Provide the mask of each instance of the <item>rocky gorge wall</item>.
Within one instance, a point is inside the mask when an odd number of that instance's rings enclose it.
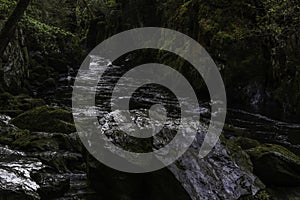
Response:
[[[21,91],[24,86],[25,79],[29,77],[29,73],[28,69],[29,63],[29,57],[27,48],[25,42],[25,37],[21,28],[19,28],[15,31],[13,39],[9,43],[5,51],[0,63],[0,80],[1,86],[12,93],[17,93]]]

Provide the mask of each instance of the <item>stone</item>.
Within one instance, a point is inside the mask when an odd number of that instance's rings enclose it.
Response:
[[[253,148],[254,148],[260,145],[260,143],[256,140],[248,138],[242,137],[237,137],[229,141],[235,144],[236,145],[240,146],[243,150],[247,150]]]
[[[300,186],[300,158],[296,155],[285,148],[281,146],[273,144],[264,144],[248,150],[246,151],[250,156],[254,166],[254,172],[264,183],[268,185],[289,186]]]
[[[64,193],[69,190],[70,184],[70,180],[69,178],[59,174],[54,174],[39,172],[31,174],[33,178],[40,186],[37,191],[43,200],[44,199],[57,198],[63,196]]]
[[[0,95],[0,112],[8,115],[14,117],[24,112],[34,108],[37,107],[45,105],[45,101],[41,99],[37,98],[33,98],[23,94],[16,96],[14,96],[7,92],[5,92]]]
[[[55,133],[53,132],[60,133],[71,133],[76,131],[75,127],[73,123],[73,118],[72,113],[66,110],[56,108],[48,106],[42,106],[44,107],[39,107],[21,114],[19,115],[11,121],[11,123],[22,129],[27,129],[31,131],[43,132]]]

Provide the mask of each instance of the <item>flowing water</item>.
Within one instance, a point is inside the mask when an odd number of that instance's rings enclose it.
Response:
[[[248,112],[241,109],[229,108],[227,111],[226,124],[223,132],[226,137],[244,136],[259,140],[264,143],[276,143],[287,147],[297,154],[300,154],[300,123],[290,123],[270,118],[261,114]],[[100,118],[111,111],[111,104],[114,100],[111,99],[111,95],[115,88],[114,87],[120,78],[128,69],[125,64],[122,66],[113,66],[110,61],[102,58],[94,58],[89,69],[106,70],[99,83],[97,89],[96,105],[98,113],[97,113]],[[173,94],[154,85],[146,85],[145,87],[141,87],[132,97],[124,91],[122,96],[118,97],[121,99],[132,99],[131,109],[135,109],[144,108],[148,109],[155,104],[162,104],[167,110],[169,115],[175,116],[179,116],[179,107],[178,102]],[[47,97],[50,103],[57,106],[66,108],[70,110],[72,93],[72,83],[75,79],[76,72],[73,70],[67,74],[61,74],[60,85],[54,95]],[[195,114],[199,113],[203,122],[207,124],[210,117],[210,103],[204,102],[200,102],[199,108],[189,108],[190,110],[194,110]],[[137,81],[127,79],[126,86],[129,87],[134,87]],[[93,71],[91,70],[86,72],[87,79]],[[188,99],[182,99],[188,107],[189,105]]]
[[[190,110],[195,114],[201,117],[197,138],[188,152],[174,164],[169,166],[169,170],[171,171],[193,199],[207,199],[208,195],[214,199],[230,199],[237,198],[242,195],[254,193],[259,190],[260,186],[253,175],[246,172],[237,167],[235,163],[224,153],[224,147],[219,143],[210,155],[206,158],[202,160],[197,159],[198,151],[203,140],[203,134],[207,129],[210,117],[210,107],[211,103],[204,102],[200,102],[198,108],[190,107],[189,99],[181,99]],[[275,120],[259,114],[244,111],[239,109],[229,108],[227,111],[227,118],[223,133],[228,139],[240,136],[249,137],[264,143],[276,143],[287,147],[300,156],[300,124],[291,123]],[[115,66],[108,60],[96,57],[91,61],[90,69],[82,73],[87,82],[94,70],[106,71],[97,85],[96,111],[100,124],[105,125],[110,128],[103,130],[109,137],[108,130],[116,127],[115,121],[110,118],[111,114],[114,117],[121,117],[122,110],[111,112],[111,95],[118,80],[128,69],[125,64],[120,66]],[[180,115],[180,110],[178,102],[172,93],[164,88],[152,84],[139,88],[132,97],[123,90],[123,95],[115,98],[124,99],[130,99],[131,113],[133,122],[140,127],[157,126],[154,124],[147,124],[147,111],[152,105],[159,104],[163,105],[167,112],[169,119],[177,119]],[[70,69],[68,74],[60,74],[59,85],[55,91],[48,91],[41,94],[49,104],[71,110],[72,86],[75,79],[76,70]],[[58,199],[70,199],[75,196],[81,199],[97,199],[93,191],[88,187],[86,173],[80,173],[76,174],[71,173],[67,174],[63,174],[64,179],[70,180],[70,189],[64,196]],[[24,158],[24,152],[12,152],[25,159],[23,162],[29,164],[25,166],[33,166],[27,171],[25,171],[24,176],[31,170],[43,167],[31,157]],[[162,134],[157,136],[153,147],[158,149],[174,137],[174,135]],[[36,195],[34,190],[35,184],[30,184],[31,179],[28,178],[22,185],[25,187],[29,185],[31,186],[24,189],[32,195]],[[111,136],[111,140],[117,143],[127,141],[126,136],[119,138]],[[127,88],[133,87],[137,80],[133,80],[127,79]],[[6,161],[10,165],[16,166],[16,170],[20,170],[14,160]],[[9,156],[10,150],[3,147],[1,151],[6,151]],[[7,177],[11,176],[9,171],[4,171]],[[76,110],[77,114],[83,113],[83,110]],[[174,120],[170,120],[171,128],[173,127]],[[218,183],[221,179],[223,183]],[[23,166],[22,171],[26,170]],[[7,121],[7,118],[1,121]],[[189,125],[187,120],[186,124]]]

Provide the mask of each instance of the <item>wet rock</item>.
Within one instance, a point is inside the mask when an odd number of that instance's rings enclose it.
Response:
[[[289,186],[300,186],[300,158],[285,148],[281,146],[272,144],[264,144],[251,149],[247,150],[248,155],[249,154],[254,165],[254,172],[262,181],[268,185]]]
[[[40,185],[41,185],[37,192],[38,192],[42,199],[50,199],[60,197],[64,195],[68,190],[70,186],[70,179],[67,177],[63,175],[58,174],[54,174],[39,172],[35,172],[37,173],[32,174],[33,179]]]
[[[31,178],[30,174],[34,171],[43,168],[43,164],[37,159],[24,157],[24,155],[20,152],[15,152],[7,148],[1,147],[0,176],[0,199],[7,199],[8,196],[10,200],[11,199],[40,199],[39,195],[38,195],[37,191],[40,186]]]
[[[71,133],[76,131],[73,121],[72,113],[68,111],[52,107],[46,106],[42,106],[44,107],[39,107],[21,114],[15,118],[13,119],[11,123],[17,126],[22,129],[27,129],[31,131],[38,131],[42,132],[43,131],[53,133],[55,132],[60,133]]]
[[[73,133],[69,134],[37,132],[31,132],[27,130],[21,130],[9,123],[10,118],[1,114],[0,119],[0,143],[6,146],[0,146],[0,199],[18,199],[22,200],[33,199],[51,199],[55,198],[70,199],[86,199],[87,196],[92,196],[94,200],[94,193],[88,186],[88,182],[85,177],[84,181],[79,179],[82,176],[86,177],[85,173],[86,169],[81,153],[81,147],[77,134]],[[71,178],[72,182],[70,183]]]
[[[102,199],[102,195],[96,194],[96,192],[89,187],[89,181],[87,178],[86,174],[82,173],[76,174],[64,174],[64,176],[68,177],[70,180],[70,189],[66,192],[62,198],[58,198],[61,200],[70,199]]]
[[[156,180],[155,184],[167,185],[171,187],[169,191],[160,187],[160,195],[168,196],[172,199],[180,196],[180,199],[206,200],[207,199],[237,199],[244,196],[254,196],[266,186],[252,172],[252,164],[248,155],[244,152],[240,146],[228,141],[223,138],[216,145],[208,155],[208,156],[202,159],[199,156],[199,152],[202,145],[207,128],[206,125],[200,124],[192,126],[189,122],[191,121],[185,119],[180,123],[184,127],[189,127],[183,129],[185,135],[190,135],[193,131],[197,132],[196,138],[190,148],[175,162],[159,172],[160,174]],[[146,183],[151,183],[151,176],[138,177],[138,175],[132,179],[126,174],[119,174],[114,171],[109,171],[103,166],[95,163],[88,160],[89,175],[92,184],[96,191],[108,183],[112,185],[112,193],[124,194],[127,199],[134,198],[130,191]],[[130,138],[123,135],[118,135],[118,131],[114,130],[114,122],[111,122],[109,117],[100,119],[103,125],[102,130],[111,140],[117,144],[121,144],[121,146],[135,144]],[[174,138],[175,132],[172,131],[172,123],[168,120],[166,124],[170,125],[169,130],[166,128],[160,133],[154,136],[152,146],[153,150],[158,149],[165,145]],[[147,123],[142,123],[145,116],[141,112],[134,110],[134,118],[137,124],[144,128],[151,127],[155,121]],[[134,180],[137,185],[129,184],[133,187],[124,191],[118,189],[117,184],[121,180],[128,180],[131,184],[130,180]],[[131,152],[137,149],[126,146]],[[118,154],[121,158],[123,154]],[[116,175],[113,179],[112,174]],[[149,173],[154,176],[155,173]],[[175,196],[174,190],[177,192]],[[110,149],[114,152],[116,150]],[[170,152],[163,152],[167,154]],[[150,191],[154,190],[152,187]],[[181,187],[185,190],[180,189]],[[118,115],[113,116],[118,117]],[[184,143],[184,141],[179,142]],[[143,197],[138,198],[143,199]]]
[[[11,119],[9,116],[4,115],[0,114],[0,127],[7,125],[8,123]]]
[[[75,172],[81,172],[85,170],[85,167],[83,159],[81,154],[77,153],[67,152],[42,152],[40,153],[35,153],[29,154],[32,156],[38,158],[44,163],[51,167],[54,171],[58,173]]]
[[[48,165],[54,169],[58,172],[83,171],[84,164],[81,153],[81,145],[76,135],[69,135],[58,133],[29,132],[29,131],[18,130],[14,130],[2,135],[0,138],[0,143],[10,144],[13,149],[25,151],[28,155],[32,157],[39,158],[43,163]]]
[[[236,158],[231,156],[229,151],[226,146],[219,142],[206,158],[198,159],[199,149],[202,139],[198,137],[198,141],[193,144],[194,148],[190,148],[175,164],[170,165],[169,168],[185,188],[193,200],[218,199],[237,199],[246,195],[254,196],[259,191],[265,188],[264,184],[254,175],[251,172],[247,164],[247,157],[243,154],[245,161],[240,167],[240,161],[236,161]]]

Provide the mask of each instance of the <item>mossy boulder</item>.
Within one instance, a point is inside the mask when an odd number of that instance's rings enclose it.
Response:
[[[0,94],[0,112],[4,114],[10,115],[10,116],[14,117],[22,113],[31,109],[45,105],[45,101],[41,99],[33,98],[26,95],[21,94],[23,95],[14,96],[7,92],[3,92],[5,93]]]
[[[0,144],[6,145],[10,145],[15,141],[22,135],[30,134],[28,130],[17,130],[12,128],[12,127],[7,126],[2,130],[0,132]]]
[[[229,141],[232,143],[239,146],[244,150],[248,150],[249,149],[254,148],[260,145],[260,143],[256,140],[248,138],[242,137],[237,137]]]
[[[39,107],[19,115],[11,121],[11,123],[22,129],[26,129],[32,131],[55,133],[71,133],[76,131],[73,121],[72,113],[68,111],[48,106],[42,106],[44,107]]]
[[[60,133],[42,133],[38,132],[20,131],[21,130],[13,132],[15,136],[14,137],[15,139],[11,144],[14,149],[16,149],[28,152],[33,152],[54,151],[52,152],[64,150],[65,151],[76,152],[80,152],[80,144],[75,140],[68,136],[68,135]]]
[[[247,151],[253,163],[254,168],[254,172],[264,183],[268,185],[289,186],[296,186],[300,185],[300,158],[296,155],[285,148],[281,146],[273,144],[264,144],[248,150]]]
[[[58,172],[83,171],[85,167],[81,154],[82,150],[82,145],[77,134],[78,133],[71,134],[55,133],[33,132],[26,130],[14,129],[3,132],[0,131],[0,144],[5,145],[9,145],[11,149],[26,152],[30,155],[42,161],[46,165],[51,167],[52,171]]]

